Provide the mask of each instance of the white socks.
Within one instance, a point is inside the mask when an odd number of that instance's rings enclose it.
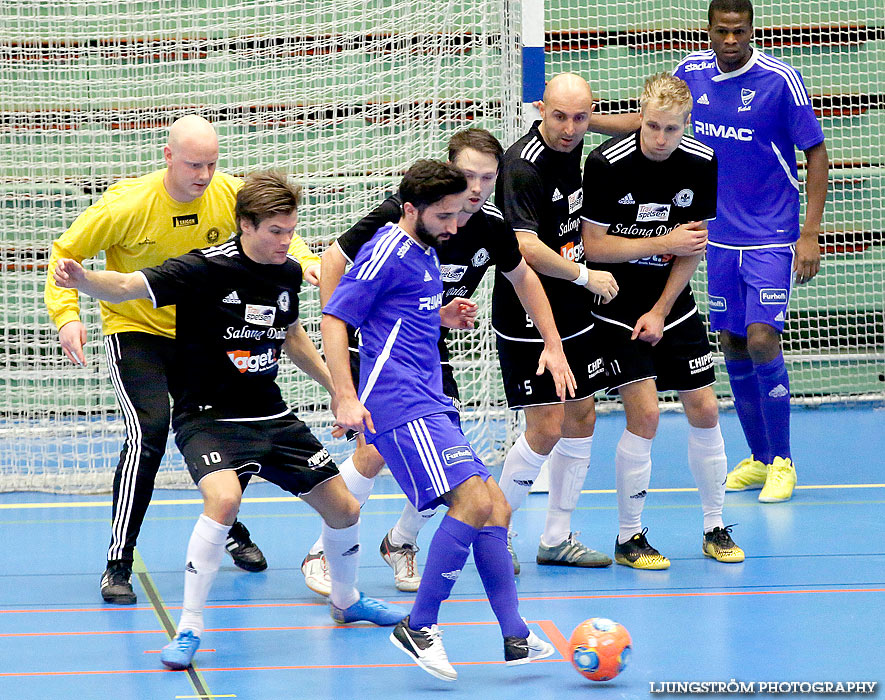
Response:
[[[346,459],[342,464],[338,465],[339,472],[347,487],[357,500],[361,508],[368,499],[374,486],[374,478],[366,478],[357,471],[352,456]],[[323,550],[322,534],[311,547],[309,551],[312,554],[317,554]]]
[[[349,527],[341,529],[330,528],[324,521],[322,531],[322,546],[328,565],[331,581],[331,592],[330,597],[333,604],[340,609],[348,608],[359,600],[360,595],[355,586],[359,559],[359,522]]]
[[[722,516],[725,490],[724,482],[727,472],[727,462],[724,443],[718,423],[715,427],[707,429],[689,426],[688,449],[688,462],[700,495],[704,518],[704,532],[710,532],[714,527],[724,527]]]
[[[404,507],[400,518],[389,534],[389,540],[392,546],[400,547],[405,544],[416,545],[418,533],[429,521],[435,515],[436,509],[432,510],[418,511],[408,500]]]
[[[617,446],[615,458],[619,530],[618,542],[622,544],[641,531],[641,518],[651,474],[651,439],[646,439],[632,433],[625,429]]]
[[[513,445],[506,456],[499,484],[512,510],[516,511],[524,502],[532,483],[537,476],[547,456],[538,454],[531,449],[523,433]]]
[[[203,612],[209,592],[217,574],[224,552],[224,547],[230,527],[217,522],[201,513],[194,527],[188,545],[186,559],[184,594],[182,613],[177,630],[178,634],[189,629],[199,638],[204,632]]]
[[[548,507],[545,528],[541,538],[541,544],[550,547],[557,546],[567,539],[571,531],[571,515],[576,506],[589,466],[593,436],[575,438],[560,438],[549,455],[549,484]]]

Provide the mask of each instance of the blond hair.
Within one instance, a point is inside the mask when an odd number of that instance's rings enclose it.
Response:
[[[640,101],[640,107],[642,111],[648,105],[663,111],[686,114],[692,110],[693,102],[690,90],[686,82],[668,73],[664,72],[653,75],[646,79]]]

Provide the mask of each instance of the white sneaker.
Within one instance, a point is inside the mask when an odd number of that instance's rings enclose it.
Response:
[[[505,664],[509,666],[522,665],[532,661],[549,657],[555,652],[555,647],[542,639],[530,630],[527,638],[513,637],[504,637]]]
[[[401,546],[393,546],[390,541],[391,531],[386,534],[380,546],[380,552],[384,560],[394,571],[396,589],[405,592],[413,592],[417,591],[421,581],[421,577],[416,560],[416,555],[419,550],[417,546],[406,543]]]
[[[331,580],[326,559],[322,551],[316,554],[307,553],[300,568],[304,576],[307,587],[316,593],[323,596],[328,597],[331,592]]]
[[[429,627],[423,627],[417,631],[410,629],[408,616],[397,624],[390,636],[392,643],[411,657],[423,669],[431,675],[439,679],[447,681],[455,681],[457,677],[457,672],[449,662],[441,640],[441,632],[436,624]]]

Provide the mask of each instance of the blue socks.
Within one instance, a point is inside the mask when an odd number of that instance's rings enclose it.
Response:
[[[474,560],[492,609],[499,622],[504,637],[527,637],[529,633],[526,624],[519,614],[517,595],[513,571],[512,559],[507,548],[507,529],[503,527],[484,527],[478,534],[473,544]]]
[[[725,362],[734,400],[735,408],[744,434],[754,458],[765,463],[769,463],[769,449],[760,396],[759,383],[756,376],[753,363],[749,358],[745,360],[726,360]]]
[[[414,631],[437,623],[440,603],[447,599],[468,557],[470,550],[480,531],[473,527],[446,514],[431,541],[424,572],[409,619],[409,625]]]
[[[754,365],[758,382],[762,413],[765,423],[769,452],[766,463],[771,463],[774,457],[791,458],[790,447],[790,388],[788,374],[782,353],[766,364]]]
[[[770,465],[774,457],[791,458],[790,447],[790,388],[788,374],[782,352],[773,361],[755,366],[751,360],[725,360],[737,412],[745,436],[755,459]]]

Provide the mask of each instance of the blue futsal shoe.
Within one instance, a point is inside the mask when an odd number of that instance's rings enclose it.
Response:
[[[162,663],[170,669],[180,670],[188,668],[191,664],[194,655],[200,645],[200,638],[194,635],[193,631],[187,630],[176,635],[169,644],[163,647],[160,657]]]
[[[360,598],[357,602],[345,609],[338,608],[330,601],[330,613],[335,622],[342,624],[363,621],[370,622],[380,626],[394,626],[408,615],[405,611],[391,606],[360,593]]]

